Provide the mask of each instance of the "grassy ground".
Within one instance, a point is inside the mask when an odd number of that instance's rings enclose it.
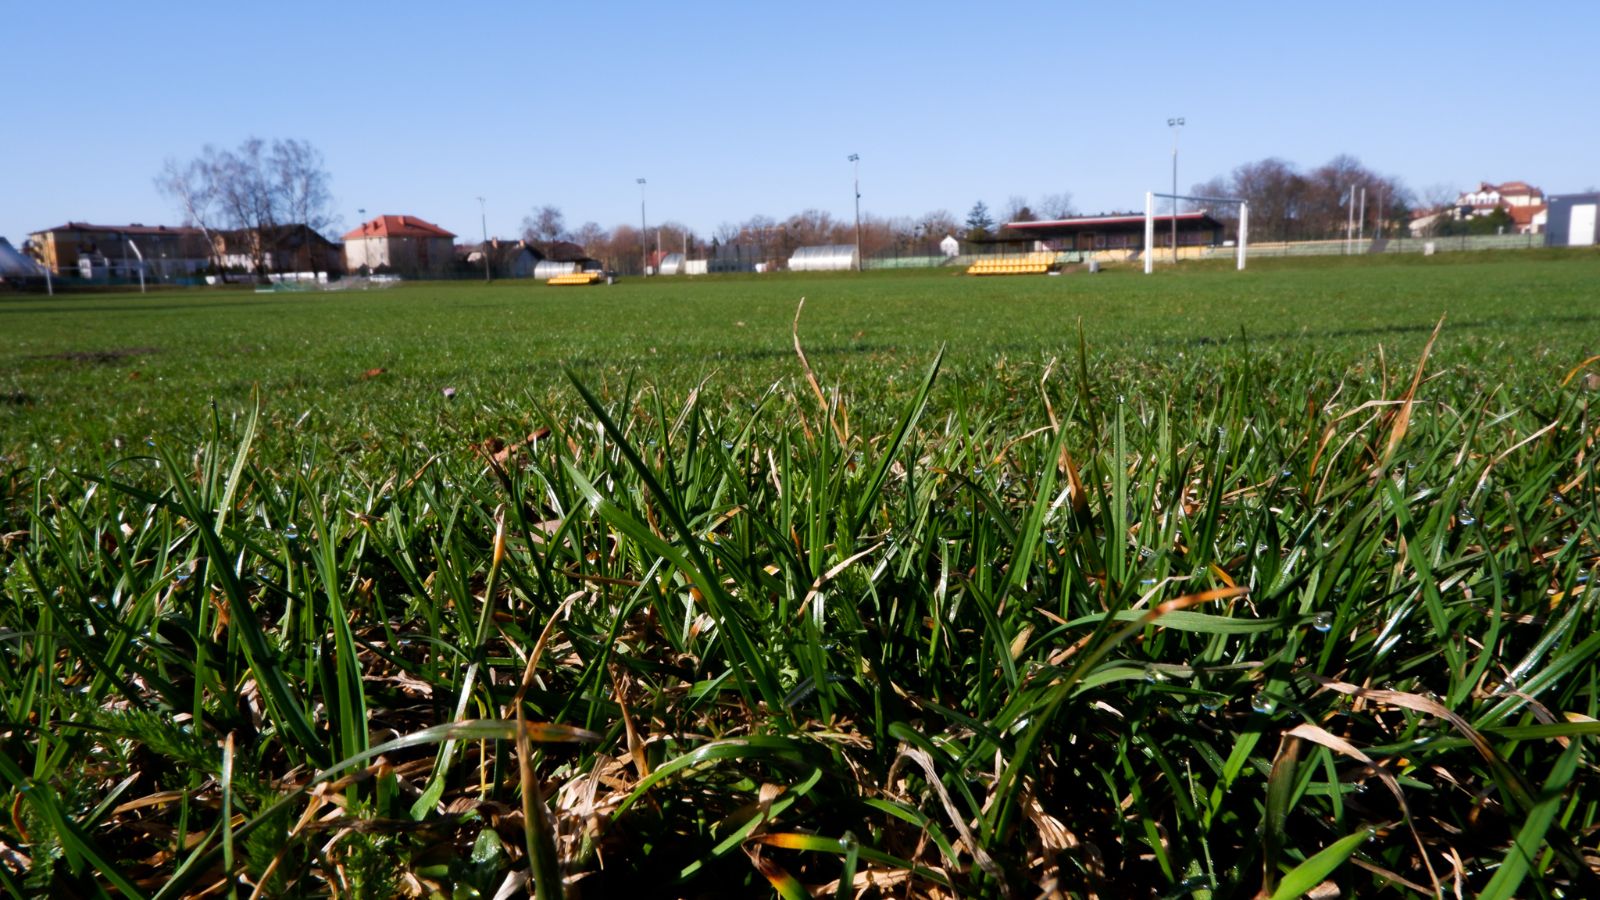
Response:
[[[0,300],[0,686],[0,765],[12,816],[0,823],[0,888],[13,894],[487,895],[530,878],[542,893],[934,895],[1295,896],[1326,881],[1344,892],[1467,890],[1501,897],[1596,894],[1595,674],[1594,369],[1600,258],[1562,255],[1439,261],[984,280],[928,273],[635,282],[571,292],[529,285],[420,285],[362,294],[170,293]]]

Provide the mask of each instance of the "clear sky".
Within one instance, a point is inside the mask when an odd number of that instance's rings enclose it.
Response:
[[[1344,151],[1416,188],[1522,179],[1555,193],[1600,185],[1600,1],[1544,2],[977,3],[719,3],[99,2],[0,4],[0,83],[7,87],[0,124],[0,234],[19,244],[28,232],[70,221],[177,223],[182,217],[151,183],[166,157],[190,158],[208,143],[232,147],[248,136],[306,138],[324,153],[343,226],[378,213],[415,214],[475,240],[484,195],[491,235],[512,236],[532,206],[557,204],[570,225],[638,223],[641,177],[647,178],[649,220],[681,220],[707,237],[719,223],[816,208],[851,215],[851,153],[859,153],[863,211],[891,217],[945,208],[959,219],[981,198],[998,214],[1009,196],[1070,191],[1084,212],[1133,208],[1171,181],[1170,116],[1185,116],[1178,163],[1183,188],[1262,156],[1280,156],[1309,169]]]

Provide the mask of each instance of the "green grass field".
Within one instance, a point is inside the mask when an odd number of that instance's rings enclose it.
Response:
[[[1596,568],[1595,400],[1600,381],[1600,256],[1591,253],[1283,263],[1159,274],[974,279],[938,272],[665,280],[566,290],[526,284],[422,284],[360,294],[156,293],[0,299],[0,778],[0,890],[12,896],[489,896],[520,886],[546,896],[1163,896],[1248,897],[1460,891],[1492,897],[1600,895]]]

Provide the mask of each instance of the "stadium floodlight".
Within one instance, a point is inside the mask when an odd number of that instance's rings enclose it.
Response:
[[[642,260],[641,277],[648,277],[649,273],[647,229],[646,220],[645,189],[646,179],[640,176],[635,182],[640,186],[641,198],[641,229],[640,236]]]
[[[1153,273],[1155,229],[1155,203],[1157,199],[1172,199],[1174,211],[1172,221],[1175,236],[1177,220],[1176,206],[1179,199],[1200,203],[1215,204],[1235,204],[1239,210],[1239,222],[1236,246],[1236,268],[1242,272],[1246,267],[1249,219],[1249,202],[1240,198],[1205,197],[1147,192],[1145,207],[1145,232],[1143,253],[1145,274]]]
[[[1177,219],[1178,206],[1177,202],[1178,180],[1178,141],[1179,131],[1186,123],[1183,117],[1168,118],[1167,123],[1173,134],[1172,165],[1172,211],[1173,215],[1171,235],[1173,259],[1175,264],[1178,260]]]
[[[859,187],[859,164],[860,156],[856,153],[852,153],[846,158],[854,164],[854,192],[855,214],[856,254],[856,269],[859,273],[862,269],[861,246],[860,203],[861,194]]]
[[[484,260],[485,282],[491,281],[489,254],[489,247],[486,228],[486,198],[478,195],[477,199],[480,204],[480,212],[483,241],[481,252]]]

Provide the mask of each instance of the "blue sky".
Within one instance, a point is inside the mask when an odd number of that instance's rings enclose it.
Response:
[[[1070,191],[1085,212],[1132,208],[1171,180],[1169,116],[1184,115],[1179,175],[1183,187],[1271,154],[1310,168],[1343,151],[1418,188],[1522,179],[1556,193],[1600,185],[1600,135],[1595,58],[1600,2],[1302,3],[672,3],[85,3],[0,6],[0,81],[7,89],[0,135],[0,234],[19,244],[28,232],[68,221],[174,223],[182,218],[151,184],[165,157],[191,157],[206,143],[235,147],[246,136],[306,138],[324,153],[344,226],[381,212],[415,214],[473,239],[480,233],[478,195],[487,197],[489,232],[510,237],[532,206],[557,204],[571,225],[637,223],[640,176],[648,179],[649,220],[681,220],[707,237],[719,223],[815,208],[851,214],[850,153],[860,153],[864,212],[908,216],[943,207],[960,218],[980,198],[998,211],[1010,196]]]

